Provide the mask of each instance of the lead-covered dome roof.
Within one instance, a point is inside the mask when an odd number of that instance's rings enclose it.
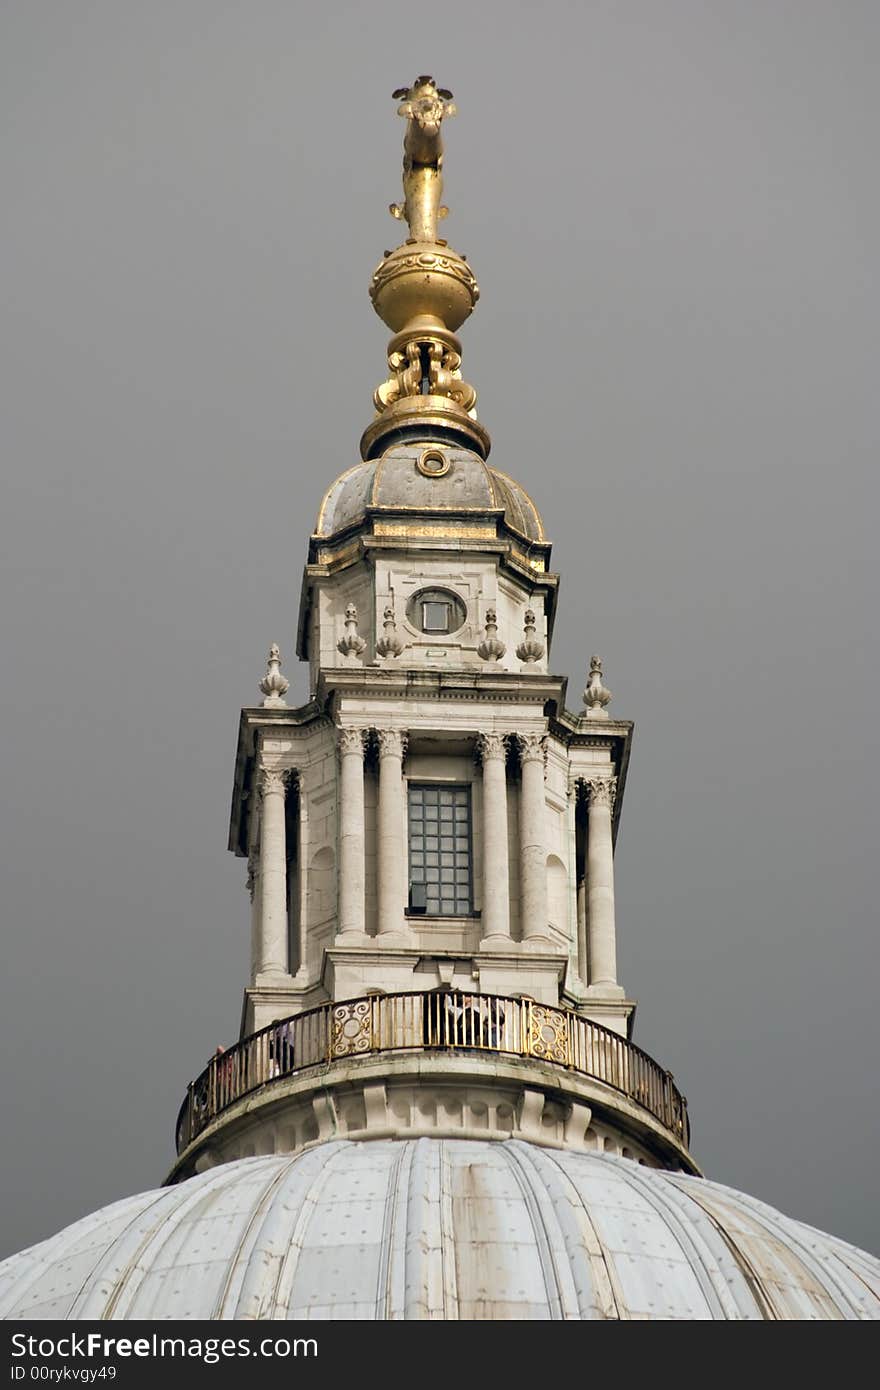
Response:
[[[325,538],[363,522],[368,510],[374,508],[430,513],[503,511],[505,524],[529,541],[546,541],[542,519],[531,497],[518,483],[485,462],[477,453],[448,444],[398,444],[378,458],[364,461],[343,473],[326,492],[320,507],[314,534]]]
[[[166,1319],[377,1318],[747,1320],[880,1318],[880,1263],[868,1254],[785,1216],[748,1196],[702,1179],[654,1170],[620,1157],[540,1148],[518,1140],[494,1142],[424,1138],[405,1141],[332,1141],[296,1155],[237,1160],[175,1186],[130,1197],[98,1211],[0,1265],[0,1315],[5,1319]]]

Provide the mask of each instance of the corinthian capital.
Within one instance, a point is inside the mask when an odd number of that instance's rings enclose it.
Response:
[[[290,769],[284,769],[261,767],[259,775],[259,790],[263,796],[274,793],[284,793],[290,780]]]
[[[343,728],[338,731],[338,749],[341,756],[352,754],[359,754],[362,758],[364,753],[366,731],[362,729],[350,728]]]
[[[477,751],[480,758],[483,762],[494,759],[499,760],[506,760],[508,735],[495,732],[488,732],[479,734],[477,741]]]
[[[544,736],[535,733],[517,734],[516,739],[521,763],[534,761],[544,763],[546,755],[546,740]]]
[[[405,755],[407,744],[407,734],[401,730],[392,729],[390,730],[378,730],[376,736],[378,747],[379,757],[391,756],[402,759]]]
[[[598,774],[584,779],[589,795],[589,802],[591,807],[605,807],[613,809],[617,785],[617,777],[609,774]]]

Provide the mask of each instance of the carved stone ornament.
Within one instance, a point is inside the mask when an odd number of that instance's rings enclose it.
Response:
[[[481,761],[485,762],[494,759],[506,760],[508,740],[508,735],[495,732],[486,732],[478,735],[476,746],[476,751]]]
[[[377,730],[376,737],[380,759],[387,756],[403,759],[406,753],[407,741],[407,734],[401,730],[394,729],[390,730]]]
[[[536,630],[536,615],[530,608],[524,615],[524,639],[516,648],[516,655],[522,662],[529,663],[538,661],[544,654],[544,645],[537,639]]]
[[[602,774],[585,779],[585,783],[589,796],[590,807],[605,807],[613,809],[617,785],[617,776]]]
[[[259,773],[259,788],[262,796],[273,794],[285,794],[291,775],[290,769],[272,768],[262,767]]]
[[[384,608],[383,636],[376,641],[376,652],[378,656],[385,658],[393,658],[399,656],[405,648],[406,644],[397,631],[393,606],[389,605]]]
[[[587,718],[604,720],[608,718],[606,707],[612,699],[612,693],[603,683],[602,661],[597,655],[593,655],[590,660],[590,671],[587,684],[583,694],[583,699],[587,709]]]
[[[365,748],[366,730],[351,728],[343,728],[338,731],[338,748],[341,756],[357,754],[363,759]]]
[[[281,653],[278,644],[274,643],[270,647],[267,660],[267,670],[259,684],[259,688],[265,697],[262,703],[263,707],[287,707],[283,697],[289,689],[289,682],[281,673]]]
[[[495,608],[487,609],[484,635],[477,647],[478,654],[484,660],[498,660],[505,654],[506,646],[497,636],[497,617]]]
[[[518,734],[516,738],[520,761],[522,763],[533,761],[544,763],[546,758],[546,739],[540,734]]]
[[[355,605],[350,602],[345,611],[345,635],[337,642],[337,648],[342,655],[354,657],[361,655],[366,647],[366,641],[358,634],[358,613]]]

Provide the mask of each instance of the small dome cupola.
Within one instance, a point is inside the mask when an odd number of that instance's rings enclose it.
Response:
[[[327,490],[320,506],[315,529],[316,537],[327,538],[364,523],[368,513],[378,509],[404,510],[413,516],[413,529],[420,525],[416,514],[500,512],[505,525],[528,542],[547,543],[543,522],[535,503],[523,487],[488,464],[473,450],[452,446],[425,447],[420,441],[393,444],[381,458],[364,461],[343,473]]]

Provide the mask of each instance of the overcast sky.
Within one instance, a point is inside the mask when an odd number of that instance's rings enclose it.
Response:
[[[0,1054],[4,1126],[0,1254],[28,1245],[97,1206],[164,1180],[181,1094],[217,1044],[235,1041],[250,949],[244,865],[225,851],[239,706],[254,703],[269,641],[281,642],[297,702],[309,693],[291,658],[302,564],[322,489],[353,461],[384,366],[385,332],[366,296],[373,265],[402,235],[386,208],[398,196],[402,132],[390,91],[425,71],[453,89],[460,112],[446,132],[446,235],[473,262],[483,297],[464,333],[464,369],[493,440],[492,461],[524,483],[542,508],[563,585],[552,661],[577,709],[590,652],[602,653],[617,716],[637,721],[616,864],[621,981],[639,1002],[635,1040],[672,1071],[691,1101],[694,1152],[708,1175],[877,1252],[877,645],[878,5],[847,0],[737,0],[308,5],[291,0],[5,0],[0,17],[2,584],[3,955]]]

